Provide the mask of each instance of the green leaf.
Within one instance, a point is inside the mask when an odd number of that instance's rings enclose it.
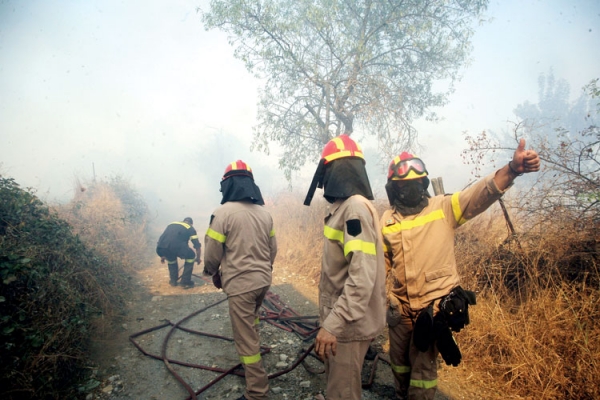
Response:
[[[10,327],[5,327],[3,330],[3,334],[6,335],[8,335],[14,331],[15,327],[13,326],[8,326]]]
[[[93,379],[90,379],[86,384],[79,387],[78,390],[81,392],[88,392],[99,386],[101,382],[97,380]]]

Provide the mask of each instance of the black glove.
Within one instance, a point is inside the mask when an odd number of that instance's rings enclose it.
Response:
[[[442,300],[440,304],[440,311],[443,315],[452,331],[458,332],[470,323],[468,311],[468,306],[476,304],[475,292],[465,290],[461,287],[457,286],[446,296]]]
[[[433,307],[431,303],[427,308],[421,310],[416,320],[413,335],[413,341],[418,350],[422,352],[426,352],[434,341],[433,316]]]
[[[434,331],[437,347],[442,357],[447,365],[458,366],[462,358],[460,350],[446,321],[445,321],[443,316],[438,313],[434,318]]]
[[[219,273],[216,273],[216,274],[212,276],[213,285],[218,289],[222,289],[222,286],[221,277]]]

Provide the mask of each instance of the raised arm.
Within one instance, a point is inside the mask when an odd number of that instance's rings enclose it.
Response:
[[[540,160],[539,156],[535,150],[525,150],[526,139],[520,139],[519,144],[513,155],[512,160],[506,165],[497,171],[494,180],[500,190],[504,190],[519,176],[525,173],[537,172],[540,168]]]

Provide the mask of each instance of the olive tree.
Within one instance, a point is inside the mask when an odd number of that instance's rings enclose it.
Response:
[[[443,105],[468,58],[475,24],[487,7],[487,0],[212,0],[208,11],[200,10],[206,29],[218,28],[228,33],[235,56],[244,62],[248,70],[265,82],[260,94],[257,125],[254,130],[253,148],[268,153],[270,143],[278,143],[283,150],[279,163],[288,178],[310,158],[314,157],[331,138],[342,133],[352,134],[355,124],[364,136],[374,136],[386,157],[396,154],[400,148],[410,148],[417,144],[417,133],[411,123],[419,117],[436,118],[432,108]]]

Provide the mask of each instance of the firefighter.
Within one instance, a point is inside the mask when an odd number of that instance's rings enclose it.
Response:
[[[160,237],[157,244],[156,252],[160,258],[162,265],[167,261],[170,279],[168,283],[172,286],[178,286],[179,273],[178,258],[184,259],[185,261],[179,285],[186,289],[194,287],[194,283],[191,279],[194,263],[200,263],[201,247],[196,230],[193,226],[193,219],[187,216],[182,222],[174,222],[168,225]],[[195,251],[190,248],[188,242],[191,241]]]
[[[434,399],[437,388],[437,357],[439,352],[447,365],[458,366],[462,357],[451,331],[460,331],[468,322],[468,306],[476,303],[474,293],[460,287],[454,252],[454,239],[455,229],[484,211],[504,194],[511,186],[515,178],[523,174],[540,171],[540,158],[534,150],[525,150],[525,140],[521,139],[512,159],[508,164],[462,191],[449,195],[428,196],[429,181],[428,172],[422,160],[412,154],[404,152],[392,160],[389,166],[387,183],[385,187],[391,208],[384,212],[381,219],[386,264],[388,304],[387,320],[389,328],[390,358],[398,399]]]
[[[324,223],[324,242],[321,275],[319,285],[319,303],[320,329],[315,340],[315,351],[324,362],[327,379],[326,396],[328,400],[342,399],[347,400],[360,399],[362,394],[361,374],[364,359],[371,342],[385,327],[385,265],[383,256],[381,232],[377,213],[371,202],[373,197],[365,166],[365,160],[361,147],[347,135],[343,134],[327,142],[304,204],[309,206],[317,186],[324,189],[324,197],[332,205]]]
[[[221,181],[222,205],[213,212],[205,238],[204,274],[212,276],[214,285],[218,288],[222,288],[228,297],[230,318],[233,332],[235,347],[245,371],[246,388],[244,394],[238,399],[265,399],[269,388],[268,379],[261,357],[258,330],[259,310],[272,282],[272,270],[277,251],[277,246],[272,217],[263,207],[264,203],[259,187],[255,183],[251,168],[240,159],[227,166]]]

